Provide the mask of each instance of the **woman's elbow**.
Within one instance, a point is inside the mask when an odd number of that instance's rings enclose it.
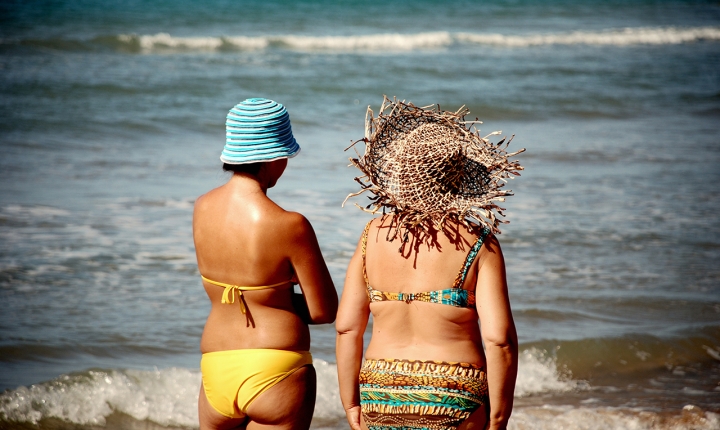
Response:
[[[518,349],[518,344],[517,337],[514,331],[510,332],[490,335],[483,336],[483,342],[486,348],[496,348],[501,350],[510,351],[516,353]]]
[[[336,318],[336,312],[332,311],[328,312],[322,312],[312,315],[311,316],[311,324],[329,324],[334,322]]]
[[[332,294],[327,295],[319,300],[317,300],[315,306],[309,306],[309,318],[311,324],[327,324],[332,323],[335,321],[338,308],[338,297],[333,289]]]
[[[334,322],[334,317],[326,316],[328,317],[323,316],[312,320],[312,324],[315,325],[325,324],[329,324]]]
[[[335,324],[337,339],[351,340],[357,340],[362,338],[364,331],[364,326],[360,325],[357,321],[353,321],[347,318],[343,318],[342,314]]]

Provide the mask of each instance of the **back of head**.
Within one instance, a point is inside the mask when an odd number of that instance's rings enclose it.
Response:
[[[371,203],[364,210],[373,213],[380,211],[394,215],[397,228],[415,228],[429,223],[438,230],[442,230],[446,221],[464,225],[470,230],[482,225],[497,235],[504,209],[498,206],[513,191],[503,189],[507,179],[518,176],[523,167],[511,157],[525,150],[509,153],[505,150],[512,139],[494,144],[489,141],[488,136],[481,137],[472,122],[465,121],[464,117],[470,112],[463,106],[455,112],[440,110],[438,106],[420,107],[385,97],[377,118],[369,108],[366,118],[366,135],[362,140],[366,144],[364,154],[349,161],[364,174],[355,179],[364,187],[361,191],[348,197],[367,191],[372,192]]]
[[[289,114],[283,105],[271,100],[262,98],[249,98],[238,104],[229,111],[226,121],[226,143],[220,157],[221,161],[226,165],[238,165],[267,162],[285,158],[291,158],[298,154],[300,147],[293,136]],[[236,171],[234,167],[224,168],[225,170]],[[248,170],[240,168],[241,172]]]

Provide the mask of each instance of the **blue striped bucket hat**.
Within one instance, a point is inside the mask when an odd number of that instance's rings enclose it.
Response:
[[[232,108],[227,115],[226,124],[226,143],[220,158],[222,162],[229,164],[242,164],[258,162],[265,162],[294,157],[301,150],[292,133],[289,114],[283,105],[271,100],[262,98],[249,98]]]

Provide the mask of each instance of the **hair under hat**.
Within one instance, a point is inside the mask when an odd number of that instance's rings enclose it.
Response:
[[[402,227],[424,227],[424,221],[431,221],[441,230],[445,221],[451,219],[471,229],[471,224],[484,226],[496,234],[500,233],[498,224],[507,222],[498,218],[505,210],[496,204],[512,194],[512,190],[503,190],[506,180],[518,175],[523,168],[518,161],[508,159],[524,151],[524,148],[509,154],[506,149],[512,139],[491,143],[487,137],[501,133],[498,131],[482,138],[474,125],[477,121],[465,121],[464,117],[470,111],[463,106],[457,112],[443,111],[437,106],[418,107],[412,104],[388,99],[386,95],[376,118],[369,106],[366,117],[365,137],[353,143],[364,141],[365,153],[349,161],[363,173],[356,180],[362,187],[361,191],[348,195],[348,199],[369,190],[371,203],[361,209],[374,214],[381,210],[395,215],[397,230]]]
[[[250,98],[238,104],[229,111],[226,121],[226,143],[220,157],[221,161],[228,164],[241,164],[272,161],[284,158],[292,158],[299,152],[300,148],[292,133],[289,115],[283,105],[271,100],[262,98]]]

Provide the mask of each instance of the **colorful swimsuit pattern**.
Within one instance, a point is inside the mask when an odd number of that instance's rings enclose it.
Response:
[[[487,379],[483,367],[467,363],[452,363],[435,361],[393,360],[365,360],[361,369],[359,377],[361,407],[366,424],[370,430],[411,429],[453,430],[485,402],[487,395]]]
[[[476,410],[487,402],[487,378],[483,367],[473,364],[432,361],[383,359],[379,360],[366,359],[363,364],[359,376],[361,411],[369,430],[454,430]],[[469,270],[490,230],[484,229],[471,249],[451,288],[442,290],[415,293],[385,292],[372,288],[369,283],[366,270],[366,259],[367,239],[370,223],[368,223],[362,237],[362,251],[363,273],[370,302],[389,301],[420,301],[467,308],[476,306],[475,293],[461,288]]]
[[[474,291],[469,291],[462,288],[469,269],[476,257],[485,239],[490,232],[487,228],[484,228],[475,243],[470,250],[451,288],[447,289],[415,293],[389,292],[377,290],[371,287],[368,280],[365,261],[366,261],[367,235],[370,225],[368,222],[363,233],[361,246],[362,247],[363,274],[368,294],[371,302],[387,301],[404,301],[409,304],[412,301],[418,301],[448,305],[458,307],[475,307],[476,300]]]

